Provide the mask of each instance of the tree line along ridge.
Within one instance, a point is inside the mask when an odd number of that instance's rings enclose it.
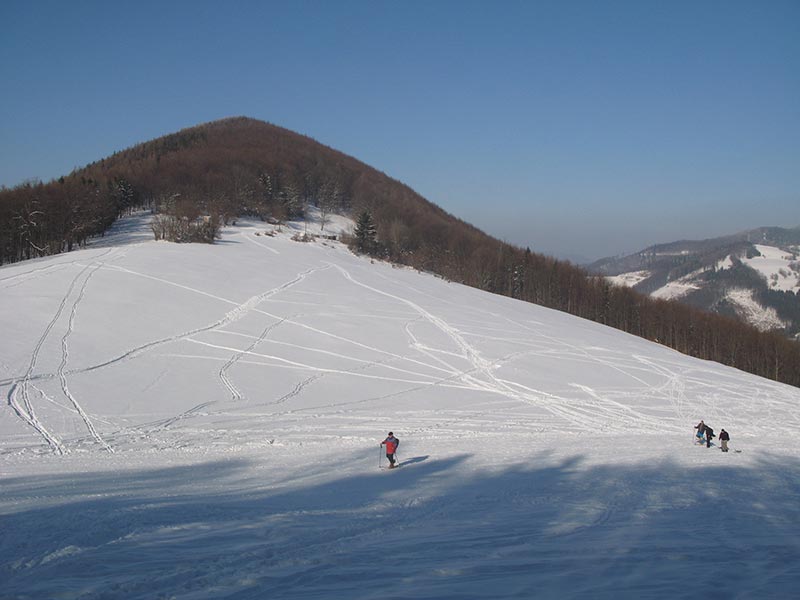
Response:
[[[741,322],[666,300],[653,299],[628,288],[618,287],[572,264],[500,241],[437,207],[405,185],[351,157],[292,131],[241,116],[201,125],[123,150],[50,182],[31,182],[0,190],[0,265],[69,251],[104,233],[118,217],[139,209],[152,210],[154,236],[167,240],[213,242],[222,224],[244,214],[277,221],[300,217],[312,204],[322,213],[348,213],[359,221],[349,244],[356,251],[428,272],[459,283],[573,314],[665,345],[689,355],[727,365],[794,386],[800,386],[800,345],[779,335],[762,332]]]

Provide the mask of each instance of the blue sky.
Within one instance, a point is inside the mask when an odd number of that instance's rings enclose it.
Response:
[[[388,173],[452,213],[504,240],[550,254],[594,258],[635,250],[659,242],[710,237],[763,225],[800,226],[800,1],[472,2],[468,1],[278,2],[57,2],[5,0],[0,4],[0,185],[12,186],[30,178],[51,179],[123,148],[197,123],[243,114],[299,131]]]

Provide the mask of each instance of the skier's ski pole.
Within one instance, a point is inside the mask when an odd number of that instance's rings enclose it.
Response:
[[[379,470],[381,468],[382,454],[382,445],[379,445],[378,465]]]

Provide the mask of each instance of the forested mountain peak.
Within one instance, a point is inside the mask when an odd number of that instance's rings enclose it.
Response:
[[[281,127],[246,117],[233,117],[188,128],[118,152],[48,183],[28,183],[0,193],[0,264],[68,251],[105,231],[118,216],[138,207],[154,211],[154,235],[172,240],[213,242],[220,224],[244,214],[272,221],[300,218],[311,205],[321,212],[368,218],[375,239],[358,247],[377,257],[430,272],[453,281],[571,313],[662,343],[691,355],[717,361],[781,381],[800,385],[800,346],[778,336],[761,332],[730,319],[704,313],[675,303],[648,298],[632,290],[617,287],[570,264],[501,242],[442,210],[400,182],[350,156]]]

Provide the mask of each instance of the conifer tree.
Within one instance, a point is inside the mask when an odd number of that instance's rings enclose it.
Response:
[[[359,215],[354,234],[355,234],[356,250],[361,253],[372,254],[377,250],[377,244],[376,229],[370,212],[365,210]]]

